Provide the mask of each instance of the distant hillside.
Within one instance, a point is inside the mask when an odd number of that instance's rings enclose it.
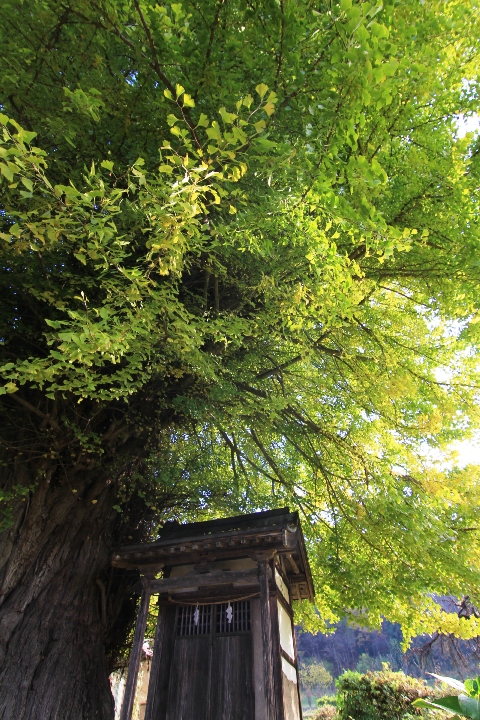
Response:
[[[402,633],[399,625],[384,621],[380,632],[357,627],[350,626],[343,620],[332,635],[312,635],[308,633],[297,632],[297,646],[301,660],[308,662],[313,659],[324,664],[336,679],[346,669],[364,671],[381,669],[383,662],[388,662],[393,670],[402,670],[406,673],[415,677],[423,677],[427,671],[463,678],[479,675],[480,653],[480,644],[475,640],[466,642],[450,637],[434,637],[426,635],[415,638],[409,651],[404,654],[401,649]]]

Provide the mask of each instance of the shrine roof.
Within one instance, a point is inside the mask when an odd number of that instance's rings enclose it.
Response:
[[[160,543],[176,539],[185,539],[197,536],[212,535],[217,535],[227,532],[236,531],[240,532],[254,529],[267,528],[290,524],[296,526],[298,522],[298,513],[292,512],[287,507],[284,508],[258,512],[250,514],[184,524],[176,522],[167,522],[160,532],[160,536],[156,543]]]
[[[287,573],[289,579],[299,587],[299,598],[303,597],[313,600],[314,590],[303,536],[297,512],[291,512],[288,507],[236,516],[185,524],[169,521],[160,531],[158,539],[153,542],[124,546],[114,552],[112,562],[114,566],[127,568],[168,567],[202,561],[214,556],[217,560],[238,557],[248,557],[263,551],[284,555],[289,569]]]

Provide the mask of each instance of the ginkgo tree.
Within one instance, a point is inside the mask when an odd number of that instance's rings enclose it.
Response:
[[[133,617],[135,577],[109,567],[113,545],[154,537],[165,520],[198,518],[286,505],[301,511],[317,592],[316,609],[301,604],[296,615],[310,629],[321,629],[343,614],[374,626],[384,616],[402,623],[404,634],[441,630],[465,637],[480,634],[476,622],[443,612],[431,597],[442,592],[479,598],[477,471],[440,460],[453,442],[478,428],[478,137],[458,134],[458,118],[478,112],[478,11],[470,2],[327,2],[304,0],[208,0],[161,4],[143,0],[42,0],[33,4],[0,0],[1,346],[2,532],[0,542],[0,718],[113,718],[108,671],[122,650]]]

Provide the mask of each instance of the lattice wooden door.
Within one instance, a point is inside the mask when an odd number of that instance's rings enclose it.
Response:
[[[252,720],[254,713],[252,642],[249,600],[215,605],[179,606],[177,610],[175,638],[168,692],[167,720]]]

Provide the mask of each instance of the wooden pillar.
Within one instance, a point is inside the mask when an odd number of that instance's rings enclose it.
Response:
[[[153,653],[150,676],[145,716],[145,720],[153,720],[153,714],[155,710],[157,689],[159,680],[160,668],[161,663],[165,625],[165,606],[159,605],[156,630],[153,648]]]
[[[271,617],[269,595],[269,563],[267,559],[258,560],[259,574],[260,596],[263,654],[264,680],[266,715],[265,720],[276,720],[273,674],[272,647]]]
[[[121,711],[120,720],[131,720],[139,669],[140,665],[149,604],[150,598],[150,591],[147,586],[142,592],[140,606],[135,630],[132,650],[130,656],[126,686],[124,698]]]

